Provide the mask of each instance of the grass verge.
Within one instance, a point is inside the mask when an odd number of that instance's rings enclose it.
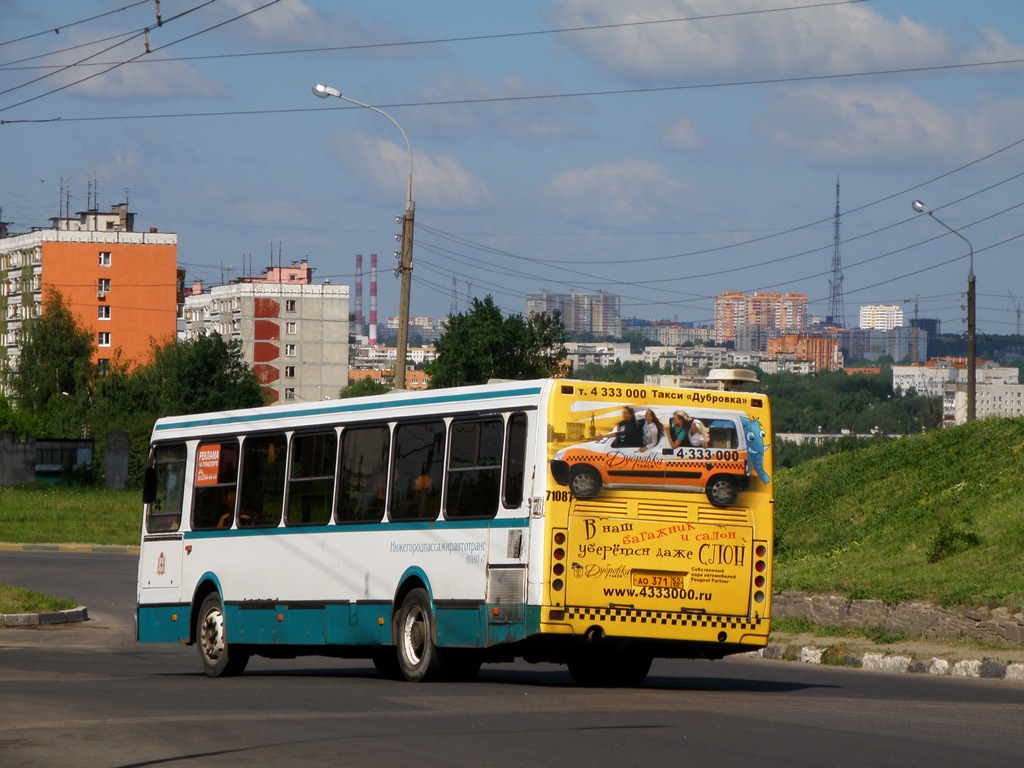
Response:
[[[0,584],[0,614],[44,613],[71,609],[77,607],[78,603],[72,598],[61,599],[18,587]]]
[[[100,488],[25,485],[14,487],[0,487],[0,541],[15,543],[80,543],[131,546],[139,543],[141,519],[141,496],[137,490],[117,491]]]

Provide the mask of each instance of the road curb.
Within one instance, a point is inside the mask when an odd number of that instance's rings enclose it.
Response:
[[[878,671],[970,678],[1001,679],[1024,682],[1024,663],[1005,663],[990,659],[982,660],[962,660],[953,663],[935,656],[928,661],[915,660],[908,656],[867,652],[846,654],[842,660],[831,665]],[[786,646],[770,644],[764,648],[750,653],[749,656],[778,661],[795,661],[812,664],[829,664],[826,655],[828,649],[814,646],[803,646],[795,657],[787,654]]]
[[[91,553],[123,554],[128,555],[138,555],[140,551],[140,546],[88,544],[58,544],[36,543],[22,543],[0,542],[0,551],[54,552]]]
[[[88,611],[86,607],[80,606],[75,608],[62,611],[20,614],[0,614],[0,627],[13,628],[36,628],[41,626],[88,621]]]

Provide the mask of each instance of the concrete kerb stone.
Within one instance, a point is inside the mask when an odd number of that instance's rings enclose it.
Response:
[[[945,659],[933,658],[928,661],[915,660],[907,656],[869,653],[850,654],[845,657],[843,666],[875,671],[925,674],[966,678],[1001,679],[1024,682],[1024,663],[1013,663],[1007,664],[993,660],[964,660],[951,664]],[[823,664],[827,649],[804,645],[796,656],[796,660],[802,663]],[[787,649],[779,644],[769,644],[764,648],[744,655],[771,660],[787,660]]]
[[[88,621],[88,609],[82,605],[75,608],[61,611],[20,614],[0,614],[0,628],[36,628],[44,626]],[[120,545],[70,544],[33,544],[0,542],[0,551],[86,552],[122,554],[138,554],[140,548]]]
[[[80,606],[75,608],[62,611],[24,614],[0,614],[0,627],[13,628],[36,628],[40,626],[88,621],[88,611],[86,607]]]

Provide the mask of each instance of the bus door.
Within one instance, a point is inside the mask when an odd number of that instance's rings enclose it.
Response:
[[[155,591],[147,595],[147,602],[176,601],[180,592],[184,535],[180,531],[185,497],[187,449],[184,443],[155,445],[146,471],[144,492],[145,518],[139,569],[139,589]]]

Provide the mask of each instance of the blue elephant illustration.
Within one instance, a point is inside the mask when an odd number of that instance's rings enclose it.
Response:
[[[744,429],[747,444],[748,474],[752,467],[764,484],[769,484],[770,478],[764,468],[764,453],[770,447],[764,440],[766,433],[761,427],[758,419],[750,419],[745,415],[741,415],[741,419]]]

